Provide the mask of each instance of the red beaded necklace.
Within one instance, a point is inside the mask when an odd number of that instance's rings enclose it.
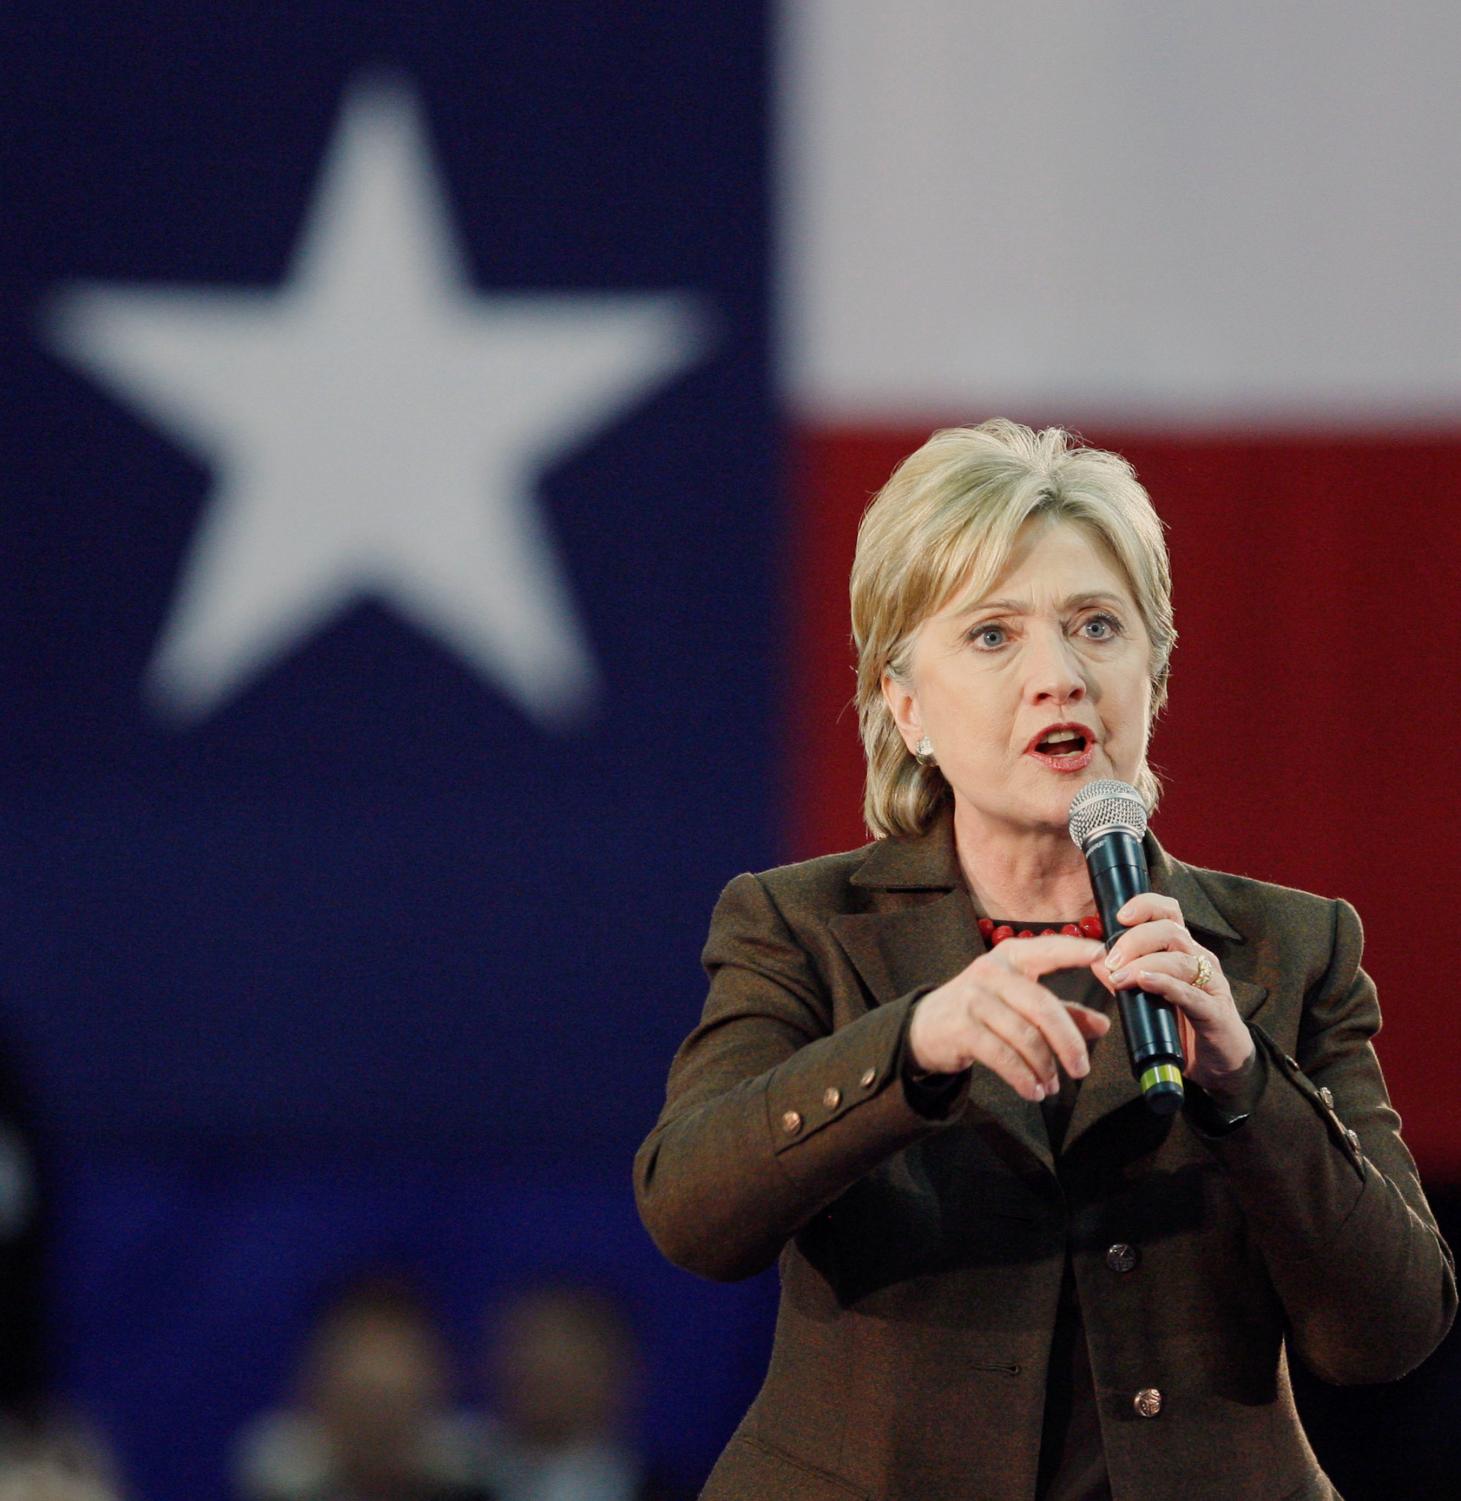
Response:
[[[1024,939],[1039,936],[1062,935],[1100,940],[1104,938],[1104,930],[1100,917],[1094,913],[1080,919],[1078,923],[1068,923],[1058,927],[1047,926],[1039,930],[1028,928],[1017,930],[1007,924],[997,925],[993,919],[986,917],[978,919],[979,930],[987,945],[991,948],[1010,938]]]

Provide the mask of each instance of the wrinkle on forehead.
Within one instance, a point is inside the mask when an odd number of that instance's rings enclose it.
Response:
[[[1023,566],[1030,552],[1054,529],[1061,528],[1078,532],[1090,542],[1097,554],[1109,567],[1121,591],[1121,596],[1114,596],[1109,589],[1081,590],[1078,595],[1097,595],[1123,599],[1128,606],[1139,610],[1136,592],[1120,559],[1102,532],[1096,527],[1082,520],[1044,514],[1028,518],[1021,526],[1007,554],[996,569],[976,557],[928,619],[958,619],[987,606],[1006,578]]]

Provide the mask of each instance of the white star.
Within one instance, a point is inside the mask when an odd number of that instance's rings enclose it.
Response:
[[[532,493],[537,474],[698,357],[705,327],[688,298],[673,295],[477,294],[469,286],[416,106],[404,88],[377,84],[349,96],[286,284],[276,291],[77,286],[59,296],[48,321],[54,345],[212,466],[216,480],[147,679],[160,706],[186,721],[204,717],[350,604],[373,596],[446,643],[543,723],[578,718],[594,697],[598,673]]]

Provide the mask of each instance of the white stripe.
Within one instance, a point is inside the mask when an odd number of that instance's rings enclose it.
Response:
[[[1027,413],[1150,420],[1397,422],[1461,421],[1461,118],[1461,6],[1454,0],[1225,0],[1221,5],[1123,0],[975,4],[965,0],[782,0],[780,47],[780,333],[784,384],[800,412],[825,421]]]

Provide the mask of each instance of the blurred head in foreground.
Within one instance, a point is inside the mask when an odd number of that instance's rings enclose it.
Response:
[[[394,1277],[371,1275],[354,1280],[325,1304],[310,1333],[299,1367],[293,1408],[264,1415],[241,1439],[237,1488],[250,1501],[480,1501],[481,1494],[470,1482],[470,1453],[453,1426],[448,1409],[453,1383],[447,1348],[428,1306],[407,1283]]]
[[[519,1439],[544,1449],[612,1438],[622,1429],[638,1393],[639,1360],[628,1321],[613,1300],[599,1291],[580,1286],[558,1285],[529,1289],[502,1306],[490,1322],[487,1355],[487,1379],[496,1415]]]

